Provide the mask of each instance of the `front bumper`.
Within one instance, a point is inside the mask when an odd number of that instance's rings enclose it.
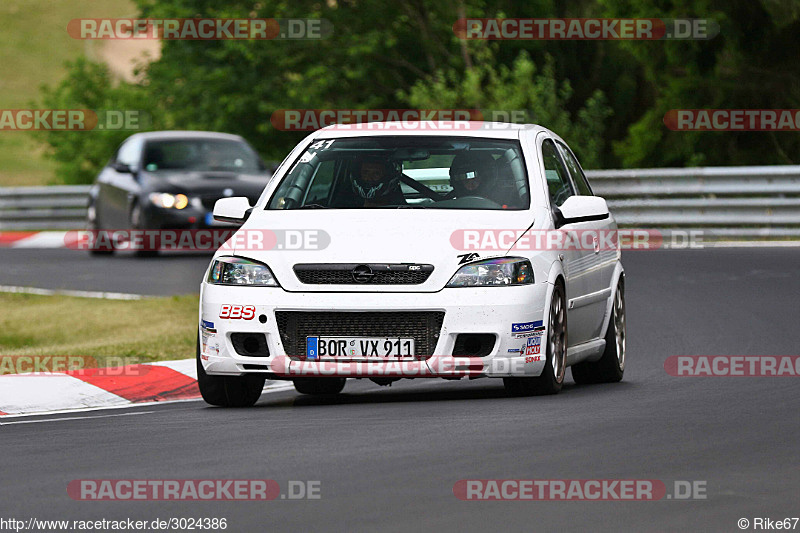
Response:
[[[546,301],[552,286],[544,281],[532,285],[513,287],[451,288],[434,293],[368,293],[336,292],[295,293],[268,287],[237,287],[203,284],[201,291],[200,321],[201,361],[206,372],[213,375],[241,375],[247,373],[269,373],[280,377],[323,376],[364,377],[386,376],[390,377],[539,376],[544,368],[546,332],[539,326],[538,331],[512,332],[512,324],[527,324],[529,328],[541,321],[546,325]],[[314,313],[436,311],[445,313],[433,352],[415,361],[388,360],[380,362],[303,361],[287,356],[276,319],[276,311],[298,311]],[[481,357],[453,357],[457,335],[472,333],[495,335],[494,346],[489,354]],[[250,357],[237,353],[230,335],[235,333],[256,333],[265,335],[269,357]],[[220,318],[222,305],[254,306],[255,311],[249,320]],[[525,349],[532,336],[541,340],[541,353],[533,354]]]

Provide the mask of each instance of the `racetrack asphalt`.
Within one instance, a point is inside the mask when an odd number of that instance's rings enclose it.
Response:
[[[3,419],[0,434],[4,460],[0,475],[0,517],[83,520],[96,519],[195,517],[227,517],[229,531],[407,531],[412,530],[463,531],[736,531],[739,518],[782,518],[799,516],[800,469],[798,462],[800,383],[797,377],[670,377],[663,363],[670,355],[798,355],[800,274],[800,249],[760,249],[627,252],[623,257],[627,278],[628,358],[624,382],[611,385],[577,386],[569,379],[561,394],[552,397],[508,398],[499,380],[445,381],[405,380],[383,389],[365,380],[349,382],[342,396],[334,399],[306,398],[289,391],[264,394],[255,408],[239,410],[212,408],[199,401],[67,415]],[[2,251],[1,284],[156,294],[194,292],[209,258],[204,256],[139,259],[124,256],[95,260],[68,250],[51,252]],[[290,480],[321,481],[320,500],[250,502],[71,501],[65,488],[74,479],[275,479],[285,493]],[[671,493],[674,480],[705,482],[706,499],[645,501],[478,502],[457,500],[452,486],[461,479],[659,479]],[[37,262],[25,272],[25,260]]]

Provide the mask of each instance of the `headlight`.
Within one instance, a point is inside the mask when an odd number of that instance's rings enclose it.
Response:
[[[266,265],[246,259],[234,257],[222,257],[215,259],[210,270],[207,282],[211,284],[222,285],[263,286],[279,286],[269,268]]]
[[[180,194],[175,195],[167,193],[151,193],[149,196],[151,202],[158,207],[167,208],[184,209],[189,203],[187,196]]]
[[[534,283],[532,266],[529,260],[522,258],[506,257],[485,260],[465,265],[458,270],[448,283],[446,287],[504,286],[530,284]]]

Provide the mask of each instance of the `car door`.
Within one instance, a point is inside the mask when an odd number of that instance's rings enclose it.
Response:
[[[574,307],[583,306],[588,307],[589,317],[593,322],[592,331],[592,337],[601,337],[604,332],[600,331],[607,307],[607,302],[611,292],[610,286],[618,257],[617,248],[609,246],[610,241],[607,237],[613,234],[616,226],[611,216],[601,220],[593,220],[580,224],[585,229],[589,229],[599,237],[594,240],[594,249],[587,260],[589,268],[586,278],[588,289],[586,297],[583,301],[574,302]],[[582,196],[594,196],[592,191],[576,157],[566,144],[556,140],[556,144],[578,194]]]
[[[557,251],[561,259],[566,279],[566,290],[569,339],[569,345],[573,346],[591,340],[593,321],[589,311],[584,307],[574,307],[572,303],[583,301],[590,290],[591,263],[593,259],[593,250],[586,250],[576,246],[562,246]],[[554,211],[576,192],[554,140],[545,137],[539,149],[542,162],[552,211]],[[586,223],[571,223],[554,230],[565,233],[582,229]],[[567,243],[566,237],[559,242]]]
[[[136,175],[139,169],[141,158],[142,141],[137,138],[130,138],[120,147],[114,159],[104,172],[100,186],[99,196],[101,205],[99,209],[105,229],[123,229],[129,226],[129,211],[132,199],[139,187]],[[121,169],[125,167],[129,168],[130,172]]]

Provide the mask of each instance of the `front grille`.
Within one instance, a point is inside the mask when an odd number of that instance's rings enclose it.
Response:
[[[433,271],[433,265],[399,264],[296,264],[293,269],[300,282],[305,284],[378,285],[412,285],[425,283]]]
[[[438,340],[445,313],[436,311],[392,312],[314,312],[276,311],[276,319],[281,339],[287,355],[305,359],[306,336],[383,337],[413,338],[415,342],[415,358],[426,359],[432,355]]]

